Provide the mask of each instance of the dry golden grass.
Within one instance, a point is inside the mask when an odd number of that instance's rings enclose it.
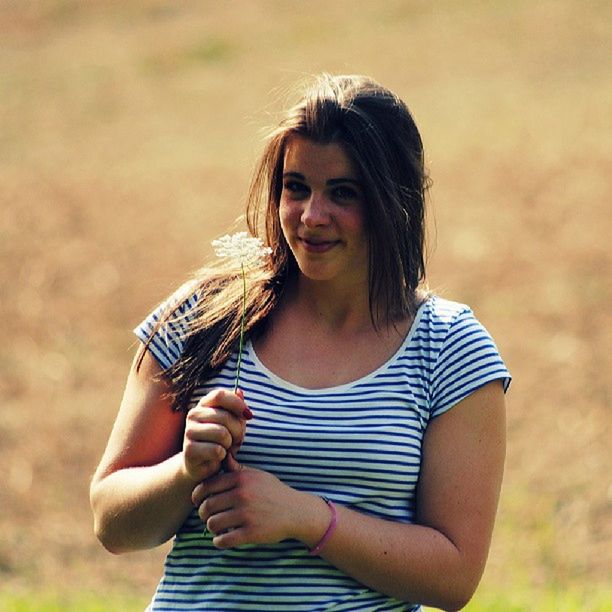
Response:
[[[150,593],[160,573],[163,550],[112,558],[93,540],[87,484],[102,451],[120,399],[133,348],[130,328],[209,253],[208,241],[229,227],[239,214],[262,128],[272,123],[290,83],[317,71],[368,73],[395,90],[411,105],[424,136],[433,180],[432,213],[437,231],[430,264],[430,286],[451,298],[470,303],[493,334],[516,379],[508,399],[509,439],[507,470],[496,535],[482,589],[493,591],[524,587],[594,587],[606,582],[612,559],[610,456],[609,452],[612,358],[611,135],[612,71],[606,50],[612,19],[610,3],[561,0],[536,2],[420,1],[290,3],[278,1],[80,3],[60,1],[0,3],[0,317],[5,325],[0,355],[0,583],[11,589]]]

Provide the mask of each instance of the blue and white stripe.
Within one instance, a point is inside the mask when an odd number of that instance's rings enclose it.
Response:
[[[256,418],[248,423],[246,437],[237,457],[242,464],[271,472],[291,487],[327,497],[339,504],[373,516],[408,523],[414,522],[422,440],[429,420],[440,415],[487,382],[501,378],[506,390],[511,379],[492,339],[467,306],[433,296],[420,307],[410,332],[396,354],[383,367],[356,381],[328,389],[305,389],[281,379],[260,362],[250,341],[246,344],[242,362],[241,387]],[[177,534],[152,606],[152,610],[381,610],[419,610],[418,605],[407,604],[368,589],[317,557],[309,557],[303,544],[292,540],[269,546],[246,546],[224,552],[213,547],[210,535],[203,536],[202,524],[195,510]],[[169,367],[181,352],[186,321],[166,326],[156,334],[150,349],[163,368]],[[234,354],[217,375],[196,390],[194,401],[215,387],[233,388],[237,360]],[[162,306],[134,331],[144,342],[152,332]],[[196,301],[194,296],[178,308],[186,314]]]

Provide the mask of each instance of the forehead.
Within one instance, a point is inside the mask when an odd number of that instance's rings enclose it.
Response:
[[[354,164],[341,145],[337,143],[331,143],[321,144],[302,136],[292,135],[288,139],[285,145],[284,162],[284,172],[294,172],[302,174],[307,178],[347,178],[358,179],[358,173]]]

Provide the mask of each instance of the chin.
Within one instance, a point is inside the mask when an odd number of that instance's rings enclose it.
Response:
[[[325,281],[332,280],[336,275],[332,271],[323,269],[308,265],[301,265],[297,264],[301,275],[310,280],[317,281]]]

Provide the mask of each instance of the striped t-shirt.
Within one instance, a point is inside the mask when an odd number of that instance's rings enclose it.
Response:
[[[246,343],[243,355],[240,385],[255,418],[248,422],[245,438],[236,459],[242,464],[270,472],[292,488],[324,496],[343,506],[377,517],[408,523],[414,522],[422,443],[429,419],[442,414],[479,387],[500,378],[506,391],[511,378],[491,337],[467,306],[433,296],[421,305],[409,332],[399,349],[384,365],[354,382],[323,389],[306,389],[281,379],[260,362],[250,341]],[[195,509],[177,533],[150,610],[352,611],[420,610],[419,605],[398,601],[361,584],[318,557],[310,557],[302,542],[290,540],[270,545],[249,545],[229,550],[217,550]],[[194,295],[179,305],[178,312],[187,316],[181,321],[167,324],[154,336],[149,348],[163,369],[170,367],[182,352],[189,311],[198,299]],[[197,389],[194,401],[215,387],[233,388],[238,357],[235,353],[216,376]],[[160,306],[134,331],[141,340],[147,341],[165,305]]]

